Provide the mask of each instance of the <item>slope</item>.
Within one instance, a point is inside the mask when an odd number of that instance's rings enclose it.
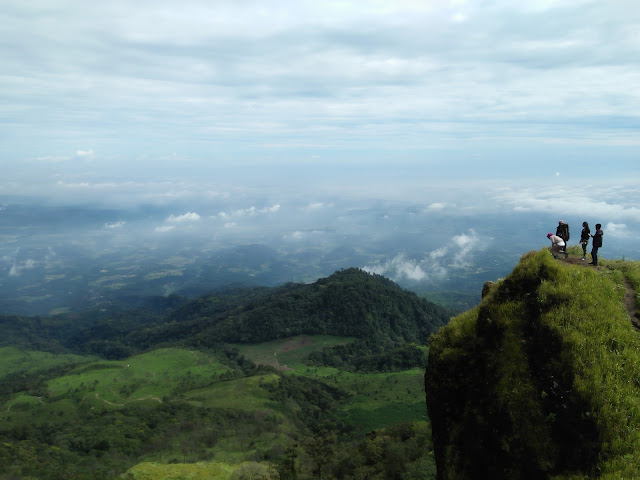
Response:
[[[180,308],[170,316],[166,324],[153,329],[145,329],[142,336],[131,340],[142,345],[157,344],[162,342],[179,340],[189,344],[208,347],[220,342],[243,343],[255,343],[304,334],[309,335],[333,335],[353,337],[382,348],[398,346],[408,342],[425,343],[430,334],[449,320],[450,315],[448,310],[421,298],[379,275],[372,275],[352,267],[310,284],[287,284],[278,288],[254,290],[244,303],[228,308],[220,304],[220,297],[216,295],[205,296]]]
[[[481,478],[509,479],[580,478],[637,478],[640,471],[640,338],[631,321],[626,284],[638,290],[640,266],[637,262],[602,262],[605,268],[587,268],[553,260],[547,250],[527,253],[510,275],[495,285],[477,308],[458,316],[431,338],[429,360],[425,378],[428,410],[432,422],[438,477],[442,479]]]

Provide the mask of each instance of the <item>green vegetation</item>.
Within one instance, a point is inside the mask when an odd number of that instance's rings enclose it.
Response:
[[[525,255],[510,275],[495,285],[478,307],[457,317],[431,338],[429,362],[426,378],[428,407],[433,426],[436,458],[441,478],[549,478],[560,479],[599,478],[606,479],[637,478],[640,467],[640,387],[637,373],[640,368],[640,337],[633,324],[640,283],[640,265],[636,262],[602,262],[599,268],[579,266],[553,260],[547,249]]]
[[[421,370],[392,373],[363,374],[327,367],[314,367],[292,362],[299,369],[287,371],[284,377],[275,370],[252,370],[224,354],[165,347],[118,361],[34,352],[22,352],[12,347],[0,349],[0,360],[12,365],[10,375],[21,374],[37,383],[27,389],[8,393],[0,400],[0,472],[0,478],[35,478],[110,479],[129,468],[129,479],[192,478],[250,478],[251,472],[261,471],[270,478],[287,478],[287,471],[299,478],[312,478],[320,468],[324,473],[340,469],[345,478],[358,478],[358,471],[386,471],[387,453],[399,456],[407,466],[413,462],[433,465],[428,434],[419,422],[427,420]],[[323,336],[302,342],[297,338],[280,345],[316,345],[316,349],[350,340]],[[374,456],[363,435],[374,430],[385,439],[376,441],[385,447]],[[384,431],[404,425],[411,431],[415,423],[416,433],[397,438]],[[250,346],[242,346],[248,356],[260,356],[266,345],[256,345],[253,353]],[[412,443],[411,452],[404,452],[403,441]],[[44,382],[38,372],[47,372],[52,376]],[[345,451],[365,451],[345,458]]]
[[[286,285],[281,288],[229,289],[189,302],[177,297],[151,300],[130,311],[73,313],[49,317],[0,316],[4,335],[0,342],[0,364],[6,365],[0,376],[0,480],[65,478],[77,480],[199,478],[375,478],[420,479],[420,470],[434,471],[424,399],[423,371],[428,334],[447,321],[449,312],[399,288],[387,280],[351,268],[311,285]]]

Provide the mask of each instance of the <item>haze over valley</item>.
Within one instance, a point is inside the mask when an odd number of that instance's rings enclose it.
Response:
[[[4,291],[0,302],[5,313],[38,314],[58,313],[79,308],[107,307],[118,299],[176,294],[194,297],[228,284],[273,286],[288,282],[309,283],[343,268],[356,267],[385,276],[420,294],[429,294],[462,310],[478,302],[482,283],[500,278],[510,271],[524,252],[546,246],[545,233],[554,229],[559,217],[570,223],[576,244],[580,220],[598,214],[606,233],[603,255],[608,258],[638,258],[640,251],[635,239],[638,234],[637,192],[623,186],[600,190],[600,202],[558,185],[537,191],[495,185],[469,186],[464,196],[457,189],[417,188],[412,192],[397,185],[380,194],[359,191],[364,185],[344,186],[342,191],[317,191],[264,189],[259,192],[246,187],[213,190],[213,185],[192,183],[154,193],[154,202],[147,200],[154,185],[118,188],[99,184],[85,186],[86,194],[56,202],[49,198],[6,196],[0,211],[0,283]],[[565,204],[547,199],[557,197],[560,190],[569,200]],[[124,205],[127,194],[134,198]]]

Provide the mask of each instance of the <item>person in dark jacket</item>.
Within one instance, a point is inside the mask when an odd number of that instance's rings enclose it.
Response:
[[[559,220],[558,226],[556,230],[556,236],[562,238],[564,242],[563,252],[565,253],[565,257],[567,256],[566,249],[570,237],[569,228],[569,224],[564,222],[563,220]]]
[[[581,244],[583,252],[583,257],[580,259],[584,261],[586,258],[587,250],[587,246],[589,242],[590,238],[590,229],[587,222],[586,221],[582,224],[583,228],[581,234],[580,244]]]
[[[602,245],[603,232],[601,228],[601,224],[596,224],[595,226],[596,230],[595,234],[590,236],[593,238],[592,245],[592,252],[591,250],[592,262],[589,264],[596,266],[598,265],[598,255],[597,257],[598,250]]]

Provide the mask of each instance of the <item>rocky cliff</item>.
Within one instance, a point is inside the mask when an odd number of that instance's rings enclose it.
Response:
[[[631,322],[640,281],[640,265],[636,262],[607,262],[601,267],[574,265],[553,259],[547,250],[527,253],[510,275],[488,287],[480,306],[457,317],[431,337],[429,362],[425,378],[428,410],[432,425],[439,479],[519,479],[640,478],[640,335]]]

